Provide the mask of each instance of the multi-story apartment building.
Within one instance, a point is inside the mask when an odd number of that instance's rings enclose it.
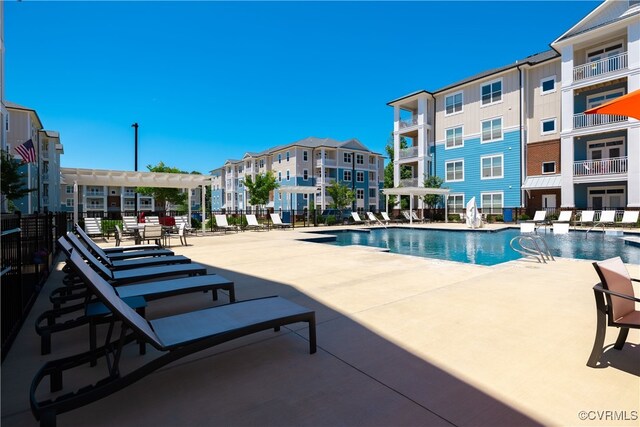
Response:
[[[17,153],[16,148],[31,139],[35,153],[35,162],[21,164],[20,172],[25,180],[25,187],[34,190],[26,196],[13,202],[16,208],[24,213],[31,213],[39,211],[56,210],[60,204],[59,198],[60,172],[60,157],[63,153],[63,149],[58,132],[43,129],[42,123],[36,111],[33,109],[10,102],[5,102],[7,112],[4,130],[8,152],[21,162],[21,156]]]
[[[394,186],[421,187],[426,176],[439,175],[450,190],[448,201],[450,211],[460,211],[468,200],[475,196],[483,212],[502,212],[503,207],[528,206],[532,209],[565,207],[594,208],[640,206],[640,144],[626,141],[640,141],[638,121],[622,117],[583,114],[584,110],[638,88],[640,84],[640,4],[636,1],[616,1],[608,0],[552,44],[554,49],[527,57],[510,65],[485,72],[432,92],[421,90],[389,102],[394,109]],[[410,167],[413,177],[407,180],[399,179],[402,166]],[[401,149],[402,139],[409,147]],[[413,206],[422,206],[417,199]]]
[[[361,211],[368,210],[378,211],[382,205],[380,194],[383,182],[384,157],[371,151],[355,139],[342,142],[327,138],[310,137],[293,143],[273,147],[259,153],[246,153],[241,160],[229,160],[221,167],[213,170],[212,209],[245,209],[250,207],[247,191],[242,182],[246,176],[255,177],[258,173],[273,172],[280,187],[274,191],[268,207],[278,210],[303,210],[312,202],[317,209],[324,209],[332,202],[325,189],[337,180],[353,189],[356,195],[356,208]],[[314,201],[309,202],[308,198],[312,191],[306,194],[287,191],[287,187],[311,187],[315,189]]]
[[[131,212],[135,211],[136,194],[134,187],[116,187],[97,185],[78,185],[78,192],[79,196],[78,205],[78,210],[84,214],[90,216],[102,216],[107,217],[109,213],[120,212]],[[74,192],[73,185],[65,182],[63,182],[60,189],[61,199],[60,211],[73,211],[74,207]],[[138,211],[145,212],[154,211],[156,207],[153,197],[145,196],[138,194]]]
[[[627,93],[640,89],[640,2],[631,0],[605,2],[552,43],[552,47],[560,52],[562,61],[561,84],[562,109],[561,144],[562,208],[586,207],[597,210],[630,207],[640,208],[640,121],[623,116],[601,115],[585,115],[584,111]]]

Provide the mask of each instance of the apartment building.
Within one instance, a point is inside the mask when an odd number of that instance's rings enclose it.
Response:
[[[487,71],[434,91],[420,90],[389,102],[394,109],[394,186],[421,187],[426,176],[437,175],[451,191],[448,201],[449,211],[460,212],[468,200],[475,196],[484,213],[502,213],[502,208],[527,206],[532,211],[542,208],[553,209],[563,207],[600,209],[609,207],[640,206],[640,144],[627,144],[626,140],[639,141],[638,121],[624,117],[583,115],[584,110],[638,88],[640,76],[638,68],[640,52],[640,6],[637,1],[614,1],[608,0],[552,44],[552,50],[532,55],[509,65]],[[413,172],[410,179],[400,180],[400,167],[407,167]],[[414,206],[422,207],[421,201],[416,198]],[[402,148],[401,141],[406,142],[407,148]]]
[[[250,208],[247,191],[243,184],[245,176],[255,177],[258,173],[273,172],[280,187],[274,191],[267,207],[277,210],[303,210],[311,203],[318,209],[325,209],[332,201],[325,189],[337,180],[353,189],[356,196],[356,208],[361,211],[369,210],[378,211],[382,206],[380,192],[383,182],[384,159],[382,155],[373,152],[356,140],[338,141],[333,139],[309,137],[292,143],[273,147],[259,153],[247,152],[241,160],[227,160],[223,166],[213,170],[212,210],[225,209],[229,210]],[[293,187],[310,187],[309,193],[292,192]]]

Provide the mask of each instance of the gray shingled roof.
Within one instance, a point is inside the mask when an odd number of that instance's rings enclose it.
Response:
[[[619,21],[624,20],[632,16],[636,16],[640,15],[640,9],[636,11],[622,16],[618,18],[602,23],[598,25],[581,30],[574,33],[563,36],[555,42],[566,40],[581,34],[587,33],[592,31]]]
[[[31,111],[35,111],[34,109],[20,105],[16,103],[8,101],[5,101],[5,106],[8,108],[18,109]]]

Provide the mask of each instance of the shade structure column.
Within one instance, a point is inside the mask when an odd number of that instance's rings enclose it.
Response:
[[[78,191],[78,186],[77,181],[74,181],[73,188],[74,202],[73,204],[74,208],[73,212],[74,224],[78,224],[79,219],[78,216],[79,207],[78,209],[79,198]]]

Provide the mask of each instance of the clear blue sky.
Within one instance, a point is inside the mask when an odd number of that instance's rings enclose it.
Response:
[[[369,148],[382,154],[393,125],[393,111],[386,102],[418,90],[435,90],[469,76],[549,49],[549,44],[599,5],[599,1],[473,2],[49,2],[5,2],[6,100],[36,109],[46,129],[59,131],[65,151],[62,166],[103,169],[134,170],[133,122],[139,122],[139,170],[160,161],[183,170],[207,173],[229,158],[240,158],[247,151],[258,151],[311,136],[339,139],[357,138]]]

